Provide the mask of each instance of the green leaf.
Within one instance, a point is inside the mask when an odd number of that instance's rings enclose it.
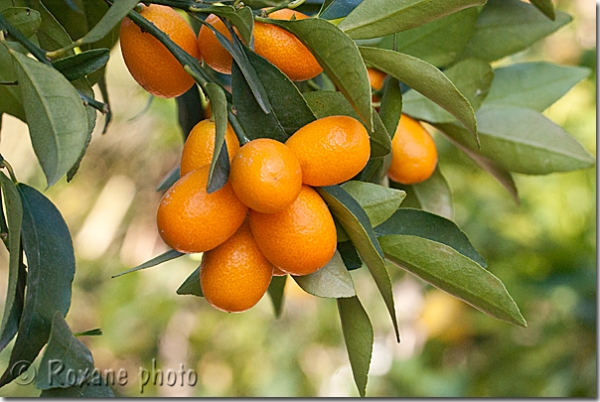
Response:
[[[464,59],[443,72],[453,83],[461,94],[465,96],[474,110],[478,110],[488,94],[494,75],[492,68],[487,62],[476,59]],[[419,120],[423,120],[432,123],[436,123],[451,122],[455,120],[453,116],[434,102],[413,90],[407,92],[404,96],[404,112],[409,115]]]
[[[207,186],[207,193],[212,193],[223,187],[227,182],[229,171],[229,160],[225,143],[225,134],[228,122],[227,117],[227,101],[224,91],[216,84],[209,82],[205,87],[211,102],[212,111],[215,122],[215,135],[214,150],[209,170]]]
[[[176,100],[178,116],[178,122],[182,130],[184,141],[186,140],[190,132],[198,123],[206,118],[203,109],[199,90],[197,85],[193,85],[187,92],[177,97]],[[179,177],[179,171],[176,176]]]
[[[444,133],[466,147],[496,162],[501,167],[512,172],[536,175],[581,169],[593,166],[595,162],[593,156],[588,153],[579,142],[559,126],[538,112],[526,108],[491,106],[484,106],[477,112],[477,116],[480,128],[479,135],[481,142],[481,147],[479,151],[466,139],[467,133],[455,124],[442,124],[438,125]]]
[[[445,217],[451,220],[453,216],[452,194],[447,182],[437,166],[435,170],[430,178],[420,183],[407,186],[396,183],[390,180],[390,187],[397,188],[406,191],[407,195],[402,207],[410,206],[422,209],[429,212]]]
[[[526,326],[526,322],[515,303],[500,280],[488,271],[483,268],[451,247],[425,238],[407,235],[391,235],[380,237],[379,241],[388,259],[402,268],[410,272],[436,287],[457,297],[490,316],[521,326]]]
[[[255,70],[261,82],[266,84],[268,98],[272,109],[269,114],[263,112],[251,92],[240,71],[234,66],[232,70],[232,80],[233,102],[236,109],[236,115],[246,134],[251,139],[266,137],[275,139],[283,142],[299,129],[316,119],[298,89],[288,77],[267,60],[248,49],[245,49],[248,61]]]
[[[301,288],[308,293],[315,296],[325,298],[343,298],[356,296],[356,291],[354,287],[354,283],[350,274],[346,268],[340,254],[336,251],[331,260],[322,268],[311,274],[303,276],[293,276],[294,279]]]
[[[391,139],[393,139],[396,130],[400,119],[403,107],[403,97],[398,80],[392,77],[388,77],[385,81],[379,114],[384,125]]]
[[[370,271],[386,305],[394,327],[397,339],[399,342],[399,332],[396,318],[391,280],[385,264],[383,252],[378,242],[367,215],[355,199],[350,196],[344,189],[339,186],[317,187],[318,192],[328,205],[335,218],[340,222],[353,244],[356,248],[361,258],[365,263]]]
[[[102,18],[86,35],[76,41],[79,45],[90,44],[100,40],[109,35],[114,28],[119,25],[129,12],[133,10],[138,3],[138,0],[121,0],[113,2],[113,4]]]
[[[78,93],[65,77],[54,69],[17,52],[11,51],[14,61],[30,133],[34,150],[44,172],[49,186],[57,181],[75,164],[86,145],[88,123],[85,109]]]
[[[52,13],[50,13],[41,0],[26,0],[27,6],[35,10],[40,13],[42,19],[42,23],[36,34],[40,45],[44,50],[51,51],[60,49],[71,44],[72,43],[71,38],[64,28],[56,19]],[[68,54],[74,54],[72,51]]]
[[[360,47],[360,50],[365,60],[378,69],[385,72],[419,92],[439,105],[455,117],[475,136],[477,132],[477,124],[473,110],[467,99],[460,93],[452,81],[437,68],[417,58],[388,50],[364,47]]]
[[[51,64],[58,70],[70,81],[82,78],[105,66],[109,58],[109,49],[93,49],[71,56],[66,57],[55,61]]]
[[[473,247],[465,233],[452,221],[443,217],[421,210],[409,208],[401,208],[394,213],[387,221],[374,228],[375,233],[379,236],[393,235],[396,234],[417,236],[441,243],[451,247],[460,253],[476,262],[483,267],[488,267],[482,256]]]
[[[156,266],[160,264],[185,255],[185,254],[175,250],[169,250],[165,252],[140,265],[115,275],[111,276],[111,278],[115,278],[129,273],[148,268]]]
[[[19,361],[32,362],[47,341],[50,334],[52,320],[56,312],[66,316],[71,300],[71,285],[75,271],[75,260],[71,237],[67,227],[58,209],[43,195],[31,187],[21,183],[16,186],[21,196],[23,211],[22,234],[23,247],[27,258],[28,266],[27,292],[18,334],[12,350],[8,367],[0,379],[0,386],[6,385],[17,377],[18,373],[11,372],[11,368]]]
[[[28,38],[35,34],[41,25],[42,22],[40,13],[31,9],[23,7],[10,7],[1,11],[2,16],[15,28],[21,32],[24,36]],[[11,40],[10,36],[6,39]]]
[[[360,118],[347,100],[340,92],[324,91],[316,91],[303,94],[309,107],[318,118],[336,115],[344,115],[352,117],[360,121]],[[378,114],[373,113],[373,130],[369,130],[369,128],[365,126],[369,132],[371,152],[371,158],[388,155],[391,150],[391,139],[385,127]]]
[[[23,309],[26,278],[25,267],[22,260],[21,233],[21,229],[23,214],[21,198],[17,189],[13,182],[4,174],[0,173],[0,185],[2,192],[2,203],[6,211],[6,219],[8,227],[8,251],[10,252],[9,263],[8,284],[4,309],[0,332],[0,352],[10,342],[17,332]]]
[[[357,296],[349,298],[343,298],[337,299],[338,308],[345,342],[356,385],[357,385],[360,396],[365,396],[374,339],[374,335],[372,326],[368,316]]]
[[[404,191],[382,186],[376,184],[358,181],[348,181],[340,186],[359,203],[367,215],[372,226],[374,227],[384,222],[394,214],[404,199],[406,195]]]
[[[363,39],[376,38],[419,27],[430,22],[469,7],[485,4],[485,0],[365,0],[340,23],[339,27],[353,39]]]
[[[397,51],[418,58],[438,67],[445,67],[450,65],[462,54],[475,30],[475,25],[479,12],[479,7],[471,7],[413,29],[385,37],[377,47],[393,50],[394,35],[396,36]]]
[[[177,290],[176,293],[180,295],[193,295],[203,297],[203,293],[200,284],[200,267],[196,268],[192,273]]]
[[[270,284],[267,291],[272,302],[275,314],[277,318],[281,316],[284,298],[284,290],[288,275],[283,276],[273,276]]]
[[[515,182],[510,172],[500,166],[495,162],[464,146],[456,141],[452,138],[448,137],[449,141],[455,146],[463,152],[480,167],[492,175],[509,193],[518,204],[520,202]]]
[[[547,36],[571,21],[572,17],[565,13],[558,11],[554,22],[550,20],[545,16],[538,12],[534,6],[518,0],[489,0],[478,17],[475,31],[462,57],[466,58],[470,57],[479,58],[490,62],[518,52],[527,48],[542,38]]]
[[[530,0],[533,5],[551,20],[555,20],[556,18],[556,14],[552,0]]]
[[[93,358],[88,348],[79,341],[72,333],[63,316],[57,312],[54,316],[52,323],[50,337],[35,379],[35,384],[36,388],[43,390],[54,388],[67,388],[70,386],[81,386],[90,376],[94,368]],[[67,378],[67,371],[75,372],[75,381],[71,378]]]
[[[586,68],[561,66],[545,62],[530,62],[528,63],[519,63],[494,70],[495,75],[488,95],[485,101],[486,105],[516,106],[528,108],[542,112],[560,98],[579,82],[589,76],[590,70]]]
[[[371,132],[373,128],[373,116],[371,102],[371,93],[366,66],[355,43],[336,26],[324,20],[311,18],[297,21],[265,20],[290,32],[309,48],[330,79],[344,95]]]

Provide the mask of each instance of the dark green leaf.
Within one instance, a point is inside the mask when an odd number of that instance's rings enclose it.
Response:
[[[108,112],[105,115],[105,121],[103,129],[101,134],[105,134],[112,119],[112,111],[109,98],[105,75],[101,75],[98,81],[98,87],[100,90],[102,98],[108,108]]]
[[[210,82],[206,84],[205,88],[211,101],[211,107],[216,126],[215,131],[215,141],[214,150],[210,166],[206,192],[211,193],[223,187],[227,181],[229,170],[229,160],[225,143],[225,134],[228,122],[227,117],[227,102],[224,91],[216,84]]]
[[[3,113],[7,113],[18,118],[23,121],[26,121],[25,113],[22,102],[19,86],[17,85],[0,85],[0,116]],[[5,82],[18,82],[18,77],[16,72],[14,69],[12,58],[6,47],[0,45],[0,81]]]
[[[356,297],[337,299],[338,308],[341,320],[342,329],[354,378],[360,395],[365,396],[374,339],[373,329],[368,316],[358,298]]]
[[[27,258],[28,266],[27,292],[18,334],[10,358],[8,368],[0,379],[0,386],[7,384],[16,378],[18,374],[10,371],[17,361],[32,362],[49,338],[54,313],[58,312],[64,316],[69,309],[71,297],[71,285],[75,271],[75,260],[71,237],[61,214],[49,200],[35,189],[21,183],[17,187],[21,196],[23,211],[22,235],[23,247]]]
[[[103,67],[107,62],[109,58],[109,49],[93,49],[71,56],[66,57],[62,59],[57,60],[52,63],[54,67],[60,71],[67,79],[71,81],[82,78]]]
[[[589,76],[590,70],[586,68],[561,66],[545,62],[531,62],[514,64],[494,70],[495,75],[488,95],[485,101],[486,105],[518,106],[532,109],[541,112],[547,108],[560,98],[579,82]]]
[[[478,253],[472,245],[464,232],[452,221],[443,217],[422,210],[407,208],[402,208],[393,213],[395,214],[386,221],[373,229],[378,236],[383,236],[396,234],[418,236],[447,245],[476,262],[483,267],[488,267],[482,256]]]
[[[236,109],[236,115],[246,134],[251,139],[266,137],[275,139],[283,142],[299,129],[316,119],[295,85],[276,67],[268,61],[250,50],[246,50],[248,61],[255,70],[262,83],[267,83],[267,94],[272,110],[268,115],[263,112],[252,95],[248,86],[238,69],[234,65],[232,73],[233,103]]]
[[[385,37],[378,47],[393,50],[394,35],[396,36],[397,51],[406,54],[416,57],[438,67],[450,66],[463,52],[475,30],[475,25],[479,11],[479,7],[471,7],[426,24],[416,28]]]
[[[0,332],[0,351],[4,349],[17,332],[22,313],[23,307],[26,278],[25,268],[22,260],[21,233],[21,229],[23,214],[21,198],[17,189],[13,182],[6,176],[0,172],[0,185],[2,192],[2,199],[4,207],[6,211],[6,223],[8,226],[8,249],[10,253],[9,265],[8,284],[4,309]]]
[[[268,288],[268,293],[272,302],[276,318],[281,316],[284,298],[284,290],[288,275],[284,276],[273,276],[270,284]]]
[[[483,312],[491,316],[517,325],[526,326],[526,322],[515,303],[500,280],[488,271],[484,269],[472,260],[446,245],[421,237],[406,235],[391,235],[378,238],[388,259],[404,269],[414,274],[429,283],[463,300]]]
[[[509,171],[528,174],[546,174],[554,172],[575,170],[593,166],[595,162],[594,158],[584,149],[580,143],[563,129],[538,112],[526,108],[491,106],[484,106],[477,113],[480,129],[479,135],[481,142],[481,147],[479,151],[468,141],[466,132],[456,125],[450,124],[439,124],[439,128],[447,135],[468,148],[496,162],[501,167]]]
[[[323,19],[330,20],[341,18],[346,16],[363,1],[361,0],[325,0],[323,3],[318,16]]]
[[[25,290],[27,282],[27,272],[25,264],[23,262],[23,251],[22,249],[18,252],[20,253],[18,270],[16,281],[16,288],[13,295],[7,293],[7,302],[5,306],[3,321],[6,319],[6,326],[3,322],[2,332],[0,334],[0,351],[4,349],[11,341],[17,333],[20,323],[22,317],[25,297]],[[8,292],[11,292],[14,280],[9,271],[9,283]],[[9,296],[11,299],[10,305],[8,303]]]
[[[532,4],[551,20],[555,20],[556,18],[556,14],[552,0],[530,0]]]
[[[419,27],[430,22],[469,7],[485,4],[485,0],[365,0],[340,23],[339,27],[353,39],[363,39],[376,38]]]
[[[206,118],[203,109],[199,90],[197,85],[193,85],[186,93],[176,98],[179,124],[182,130],[184,141],[186,140],[190,132],[198,123]],[[179,177],[179,173],[177,173],[177,177]]]
[[[67,173],[67,182],[71,182],[78,170],[92,138],[92,134],[96,124],[97,111],[91,105],[86,105],[85,108],[88,125],[85,145],[78,159]],[[94,99],[94,93],[86,78],[81,78],[72,82],[73,86],[91,99]]]
[[[244,7],[237,9],[232,6],[219,5],[219,6],[206,7],[198,10],[204,13],[211,13],[228,20],[236,27],[241,37],[246,44],[250,44],[254,21],[252,10],[248,7]]]
[[[465,50],[463,58],[471,57],[478,58],[488,61],[494,61],[528,48],[531,45],[571,21],[572,17],[565,13],[557,12],[555,21],[550,20],[539,12],[533,5],[517,0],[489,0],[478,18],[475,32]]]
[[[407,186],[390,181],[390,185],[394,188],[405,190],[408,194],[402,206],[413,206],[436,214],[452,220],[453,214],[452,194],[447,182],[437,166],[436,169],[430,178],[423,182]]]
[[[443,72],[453,82],[456,87],[467,99],[474,110],[478,110],[484,100],[488,94],[494,75],[492,68],[487,62],[476,59],[464,59]],[[408,91],[404,96],[404,112],[409,115],[419,120],[423,120],[432,123],[436,123],[451,122],[455,120],[453,116],[438,105],[416,91]]]
[[[87,331],[79,332],[72,334],[76,337],[87,336],[100,336],[104,334],[100,328],[94,328],[96,329],[87,330]]]
[[[230,53],[235,62],[232,66],[232,73],[234,67],[242,75],[254,97],[258,106],[259,106],[263,113],[268,114],[272,112],[272,105],[269,103],[265,87],[259,78],[256,71],[249,62],[247,54],[247,47],[243,45],[236,35],[232,36],[233,44],[228,38],[205,21],[195,17],[195,18],[214,33],[218,41],[228,53]]]
[[[29,38],[38,30],[41,25],[41,17],[39,12],[28,8],[20,7],[10,7],[1,11],[2,16],[15,28],[21,32],[25,37]],[[10,36],[6,39],[11,40]]]
[[[366,61],[378,69],[385,72],[419,92],[439,105],[455,117],[475,136],[478,131],[473,109],[466,98],[459,91],[449,78],[438,69],[430,64],[416,58],[396,52],[377,48],[360,47],[361,52]]]
[[[340,254],[336,251],[331,260],[323,267],[311,274],[303,276],[293,276],[294,279],[301,288],[308,293],[318,297],[329,298],[343,298],[356,296],[356,292],[352,278],[345,266]]]
[[[81,386],[90,376],[94,368],[93,358],[90,352],[72,333],[63,316],[58,311],[54,316],[52,323],[50,336],[35,381],[36,388],[43,390],[54,388],[67,388],[71,386]],[[70,370],[75,373],[76,377],[74,382],[72,378],[67,378],[67,372]]]
[[[385,264],[383,252],[378,242],[367,215],[355,199],[350,196],[344,189],[339,186],[317,187],[318,192],[328,205],[332,213],[341,224],[371,273],[380,292],[383,298],[394,326],[397,340],[399,341],[399,332],[396,318],[391,280]]]
[[[40,397],[45,398],[107,398],[115,396],[112,390],[103,381],[100,373],[96,371],[93,373],[93,377],[89,384],[82,386],[78,386],[66,388],[55,388],[41,391]]]
[[[381,120],[390,136],[393,139],[396,130],[400,119],[403,107],[403,101],[402,94],[398,80],[390,76],[385,82],[383,90],[383,94],[381,100],[381,104],[379,113]]]
[[[311,18],[303,20],[294,21],[268,20],[268,22],[281,27],[292,33],[309,48],[330,79],[345,96],[365,124],[368,129],[373,129],[373,120],[371,102],[371,93],[366,66],[355,43],[336,26],[324,20]]]
[[[399,207],[407,194],[403,191],[371,183],[356,181],[348,181],[340,186],[354,198],[363,209],[368,217],[372,227],[379,225],[392,216]]]
[[[344,241],[338,242],[337,246],[337,250],[340,254],[345,265],[348,270],[352,270],[357,269],[362,267],[363,263],[358,254],[356,249],[352,243],[353,242],[349,241]]]
[[[202,290],[200,284],[200,267],[196,268],[192,273],[177,290],[176,293],[180,295],[193,295],[203,297]]]
[[[157,187],[156,190],[157,192],[161,192],[166,190],[170,188],[180,177],[180,167],[176,166],[162,179],[160,183]]]
[[[73,86],[59,73],[54,69],[17,52],[11,51],[15,63],[24,106],[33,146],[44,172],[49,186],[53,184],[66,173],[75,164],[86,145],[88,129],[88,123],[85,109],[79,95]]]
[[[153,267],[160,264],[185,255],[185,254],[175,250],[169,250],[165,252],[140,265],[115,275],[111,276],[111,278],[115,278],[129,273],[148,268]]]
[[[340,92],[324,91],[307,92],[304,96],[311,110],[319,118],[336,115],[344,115],[352,117],[360,121],[360,118],[347,100]],[[373,113],[373,130],[370,130],[365,126],[369,132],[370,138],[371,158],[388,155],[391,150],[391,139],[385,127],[378,114]]]

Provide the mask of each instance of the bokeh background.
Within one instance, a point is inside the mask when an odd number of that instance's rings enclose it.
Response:
[[[102,328],[103,336],[79,338],[90,348],[99,371],[126,369],[128,384],[111,386],[118,396],[357,396],[342,336],[335,301],[309,296],[288,280],[283,315],[276,319],[268,296],[243,315],[218,312],[198,297],[176,295],[175,290],[199,264],[200,256],[192,255],[115,279],[111,276],[141,263],[167,250],[155,228],[155,211],[161,195],[153,189],[179,161],[182,144],[174,100],[154,99],[148,107],[148,96],[127,73],[118,46],[111,53],[107,77],[114,118],[105,136],[98,127],[77,177],[69,185],[63,180],[45,192],[65,216],[73,237],[77,260],[72,305],[66,320],[74,332]],[[402,343],[396,344],[387,312],[367,271],[363,269],[352,271],[358,291],[375,327],[375,341],[367,393],[371,397],[493,396],[498,397],[555,396],[597,397],[596,305],[596,169],[534,177],[515,175],[522,202],[518,206],[501,186],[437,135],[441,168],[452,189],[455,205],[455,220],[488,262],[490,270],[504,282],[528,321],[527,329],[497,321],[400,270],[392,273]],[[545,40],[499,64],[537,60],[590,67],[592,74],[544,113],[575,136],[591,153],[596,154],[596,3],[590,0],[559,0],[556,7],[574,16],[574,21]],[[23,123],[4,116],[0,152],[13,165],[18,179],[44,191],[45,183]],[[194,370],[198,377],[196,386],[147,386],[140,393],[139,368],[151,371],[154,363],[158,370]],[[10,385],[0,390],[1,396],[34,396],[40,393],[32,386]],[[0,292],[6,292],[7,256],[3,248],[0,253]],[[0,365],[6,368],[10,347],[0,354]]]

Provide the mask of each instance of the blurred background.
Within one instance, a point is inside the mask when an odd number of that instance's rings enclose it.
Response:
[[[60,182],[45,192],[65,216],[73,237],[77,260],[72,304],[66,320],[75,332],[101,327],[103,336],[79,338],[90,348],[99,371],[125,369],[128,374],[127,384],[111,386],[117,396],[357,396],[343,339],[335,301],[309,296],[288,280],[282,317],[276,319],[267,295],[253,309],[241,314],[226,314],[212,308],[203,298],[176,295],[175,290],[199,264],[200,256],[192,255],[115,279],[109,277],[148,260],[168,249],[156,232],[155,213],[161,195],[153,190],[179,161],[182,144],[174,100],[154,99],[146,111],[149,96],[128,76],[118,46],[111,53],[107,77],[114,118],[107,134],[101,135],[102,116],[81,168],[72,183]],[[441,169],[452,188],[455,205],[455,220],[488,262],[489,270],[502,280],[528,320],[528,328],[519,328],[493,319],[402,271],[391,271],[402,343],[397,344],[383,303],[366,269],[352,271],[359,294],[374,324],[375,341],[367,395],[393,397],[475,396],[480,397],[596,397],[596,169],[536,177],[515,175],[522,202],[518,206],[501,186],[437,135]],[[545,40],[502,63],[538,60],[589,67],[593,73],[544,113],[576,137],[591,153],[596,154],[596,3],[589,0],[556,1],[558,8],[574,16],[574,21]],[[44,191],[45,185],[41,169],[36,163],[24,123],[4,116],[0,152],[12,164],[19,180]],[[151,372],[153,366],[163,371],[194,370],[198,377],[195,386],[167,386],[148,385],[140,392],[139,369]],[[12,384],[0,390],[1,396],[34,396],[40,393],[32,386]],[[7,256],[2,247],[1,254],[0,292],[6,292]],[[0,354],[0,364],[6,368],[10,347]]]

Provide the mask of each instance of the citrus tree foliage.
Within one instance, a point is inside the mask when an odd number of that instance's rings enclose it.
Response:
[[[210,12],[219,15],[240,33],[231,43],[222,34],[216,37],[233,56],[232,93],[225,91],[223,78],[186,53],[136,11],[137,0],[0,0],[0,124],[3,113],[27,122],[33,148],[50,187],[65,176],[70,181],[76,173],[98,120],[109,133],[110,109],[104,71],[111,47],[117,42],[119,24],[126,16],[161,41],[199,84],[176,100],[184,138],[200,119],[200,90],[210,99],[216,126],[216,145],[207,186],[210,193],[226,183],[230,166],[223,146],[226,122],[230,122],[240,138],[269,137],[283,142],[311,120],[332,115],[350,115],[360,120],[370,133],[371,158],[364,170],[348,183],[318,189],[338,224],[338,248],[331,262],[314,274],[293,278],[303,290],[315,296],[337,299],[344,339],[359,394],[365,394],[374,336],[369,316],[361,304],[349,271],[367,268],[383,299],[400,342],[393,296],[389,270],[405,270],[495,318],[526,327],[526,321],[503,284],[452,219],[452,195],[439,167],[424,183],[404,186],[386,179],[392,137],[402,113],[432,125],[519,201],[512,173],[539,175],[591,167],[595,159],[568,133],[541,113],[589,74],[587,70],[541,62],[508,64],[495,69],[491,63],[523,50],[568,23],[572,17],[554,9],[551,1],[485,0],[353,0],[295,1],[289,5],[315,17],[298,21],[268,20],[260,10],[266,6],[287,7],[282,1],[223,1],[218,4],[188,0],[156,0],[145,2],[171,6],[189,13],[191,20],[200,23]],[[0,330],[0,351],[16,337],[8,366],[0,378],[0,387],[10,383],[20,374],[11,367],[21,360],[31,364],[45,347],[41,362],[60,357],[72,369],[93,372],[93,358],[85,346],[74,337],[64,319],[69,309],[76,262],[71,237],[59,210],[38,190],[19,182],[9,163],[2,158],[0,224],[4,243],[10,254],[5,308]],[[277,25],[300,39],[311,51],[325,72],[307,83],[293,83],[279,69],[252,50],[251,39],[255,20]],[[43,396],[112,396],[111,389],[88,375],[75,387],[35,381]],[[375,106],[367,76],[368,65],[388,75]],[[269,290],[277,316],[283,308],[285,277],[274,277]],[[177,294],[201,296],[198,268],[177,290]],[[147,268],[184,255],[172,250],[124,273]],[[162,192],[179,177],[178,168],[157,188]],[[94,100],[93,85],[98,85],[104,98]]]

